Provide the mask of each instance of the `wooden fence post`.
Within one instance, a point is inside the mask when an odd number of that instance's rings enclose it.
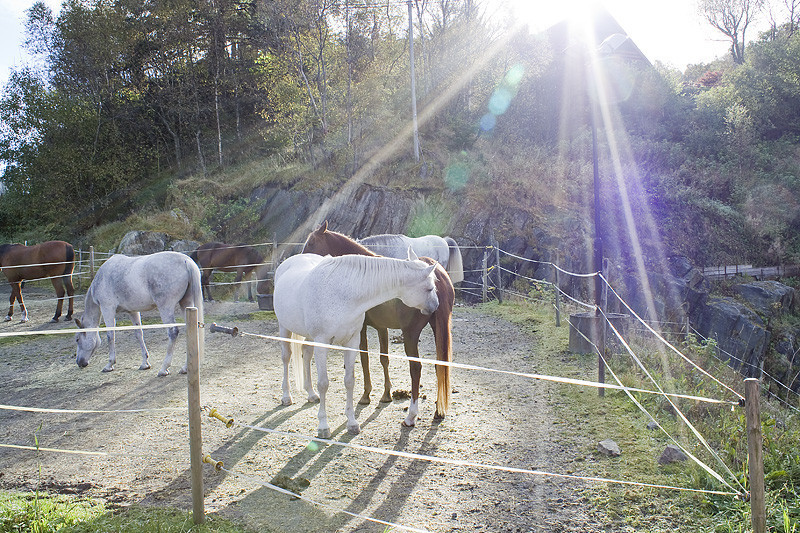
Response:
[[[488,250],[485,249],[482,261],[482,301],[484,304],[487,300],[488,282],[488,273],[487,269],[488,255]]]
[[[559,259],[559,255],[557,252],[556,257],[556,265],[554,265],[555,271],[555,281],[554,288],[555,298],[556,320],[556,327],[560,327],[561,325],[560,317],[561,313],[560,306],[560,271],[558,267]]]
[[[95,258],[94,247],[90,246],[89,252],[90,272],[90,276],[89,281],[91,285],[92,280],[93,281],[95,273]]]
[[[497,271],[497,297],[500,304],[503,300],[502,287],[501,277],[500,262],[500,254],[499,245],[496,239],[493,243],[495,250],[495,261],[496,259],[495,267]]]
[[[201,423],[200,380],[199,375],[200,353],[198,311],[197,307],[186,307],[187,349],[188,399],[189,430],[190,438],[190,455],[193,521],[195,525],[205,523],[204,504],[204,497]]]
[[[751,520],[753,533],[766,533],[765,486],[762,447],[762,439],[760,409],[760,381],[755,378],[748,378],[744,380],[745,386],[745,401],[748,447],[748,457],[751,511]]]

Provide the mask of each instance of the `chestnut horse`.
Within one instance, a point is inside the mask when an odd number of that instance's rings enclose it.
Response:
[[[418,344],[420,335],[427,323],[433,331],[438,361],[452,362],[451,319],[455,293],[450,277],[442,266],[430,258],[421,256],[421,260],[435,265],[435,287],[440,305],[432,314],[427,315],[405,305],[399,300],[393,300],[377,306],[366,312],[365,322],[361,332],[361,361],[364,374],[364,393],[359,404],[369,404],[369,396],[372,389],[368,361],[366,327],[371,326],[377,330],[380,345],[381,361],[384,372],[384,393],[380,402],[391,402],[391,384],[388,372],[389,358],[385,355],[388,351],[388,329],[402,329],[405,352],[408,357],[419,358]],[[345,235],[327,229],[326,221],[318,229],[310,233],[304,246],[303,252],[337,256],[346,254],[377,255]],[[443,419],[449,407],[451,395],[450,366],[437,365],[437,398],[434,419]],[[404,426],[414,426],[418,412],[419,387],[422,363],[413,360],[409,362],[412,384],[412,399]]]
[[[68,321],[72,319],[73,309],[74,289],[72,281],[72,275],[74,267],[74,249],[72,245],[63,241],[48,241],[37,245],[27,246],[18,243],[0,245],[0,268],[5,274],[11,287],[10,305],[6,321],[12,321],[14,302],[18,302],[22,316],[21,322],[28,322],[28,314],[22,296],[22,282],[26,280],[33,280],[50,278],[55,289],[57,297],[56,312],[51,322],[57,322],[62,313],[65,290],[68,297],[68,312],[64,319]]]
[[[242,245],[231,245],[220,242],[211,242],[201,246],[189,255],[200,267],[202,278],[203,298],[209,301],[213,301],[210,291],[210,280],[214,270],[219,270],[225,272],[236,272],[234,296],[234,300],[238,301],[239,284],[242,280],[251,276],[264,262],[263,257],[252,246]],[[253,301],[251,284],[247,282],[248,300]]]

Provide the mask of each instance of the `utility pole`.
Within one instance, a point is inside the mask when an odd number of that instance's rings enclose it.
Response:
[[[409,24],[408,35],[409,41],[410,63],[411,88],[412,108],[413,132],[413,141],[415,162],[419,162],[420,157],[418,128],[417,119],[416,91],[415,68],[414,48],[413,25],[413,21],[412,0],[408,0],[408,12]]]

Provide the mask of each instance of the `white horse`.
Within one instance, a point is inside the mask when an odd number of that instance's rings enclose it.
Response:
[[[345,346],[344,355],[347,429],[352,434],[360,433],[360,424],[356,421],[353,403],[354,365],[366,311],[384,302],[397,298],[426,314],[432,314],[438,307],[439,303],[435,287],[434,266],[419,260],[410,248],[406,260],[356,255],[335,257],[304,253],[290,257],[279,266],[275,273],[274,308],[279,324],[279,336],[288,339],[298,335],[319,343]],[[302,345],[304,387],[310,402],[320,401],[318,437],[329,438],[331,434],[326,415],[326,395],[329,384],[327,374],[327,348]],[[290,350],[290,340],[282,343],[282,358],[284,366],[282,405],[290,405],[292,401],[289,385],[289,364],[291,359],[297,360],[297,350]],[[312,353],[316,364],[319,395],[315,393],[311,383],[310,366]]]
[[[141,326],[141,312],[158,309],[163,323],[174,323],[177,305],[185,313],[186,307],[197,306],[199,321],[203,322],[203,302],[200,271],[194,261],[185,254],[169,251],[148,255],[131,257],[119,254],[110,257],[98,270],[86,294],[83,316],[75,322],[79,328],[98,328],[101,317],[107,327],[115,327],[117,311],[128,312],[134,326]],[[90,358],[101,342],[99,331],[76,333],[77,348],[76,361],[80,368],[87,367]],[[167,355],[157,376],[168,376],[178,330],[176,326],[168,329]],[[116,360],[115,345],[115,330],[107,331],[110,353],[108,365],[101,371],[106,372],[113,371]],[[141,328],[135,331],[142,350],[141,370],[149,369],[148,354]],[[186,374],[186,365],[179,371]]]
[[[435,235],[429,235],[413,238],[400,234],[381,234],[360,239],[357,242],[379,255],[387,257],[404,258],[410,246],[417,256],[429,257],[435,260],[445,268],[454,284],[464,280],[462,255],[456,241],[450,237],[442,237]]]

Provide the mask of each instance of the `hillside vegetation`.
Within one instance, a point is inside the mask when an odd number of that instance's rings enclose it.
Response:
[[[419,4],[414,13],[420,157],[414,158],[410,117],[411,99],[406,4],[389,2],[385,7],[299,0],[152,3],[130,0],[122,2],[66,2],[57,18],[42,2],[28,10],[28,48],[39,60],[14,72],[0,100],[0,159],[4,164],[0,200],[0,241],[59,239],[98,244],[117,240],[126,229],[166,229],[178,237],[247,241],[272,232],[258,226],[250,191],[267,183],[281,188],[334,191],[350,179],[401,190],[416,190],[427,199],[503,211],[522,210],[548,235],[591,242],[593,215],[591,88],[610,79],[596,116],[600,181],[600,231],[610,257],[682,253],[701,265],[729,263],[790,263],[800,261],[800,83],[800,36],[792,24],[781,25],[748,46],[742,65],[725,58],[679,72],[659,64],[606,64],[587,77],[588,60],[553,46],[553,34],[530,36],[526,29],[496,16],[488,18],[486,2]],[[503,237],[521,231],[509,222],[494,230]],[[604,34],[583,44],[591,53]]]

